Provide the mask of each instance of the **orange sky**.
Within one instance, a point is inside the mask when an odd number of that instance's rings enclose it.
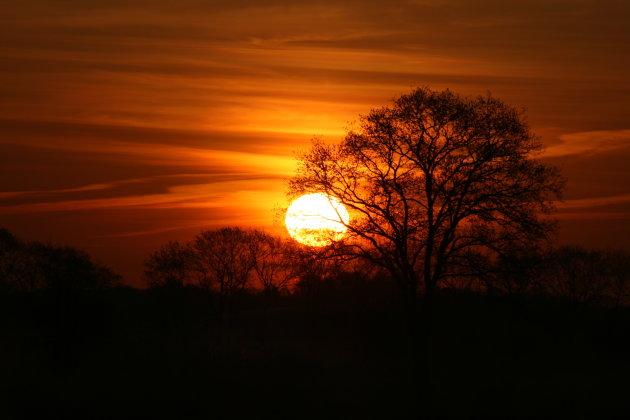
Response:
[[[597,247],[627,247],[630,234],[630,55],[629,2],[619,0],[525,1],[292,1],[34,0],[26,2],[5,2],[0,20],[0,224],[24,239],[51,241],[81,247],[125,276],[130,284],[141,285],[142,261],[149,252],[169,239],[187,239],[203,229],[224,224],[274,228],[274,206],[285,205],[286,180],[295,169],[294,152],[305,149],[314,135],[337,141],[350,121],[418,85],[475,95],[488,93],[526,109],[530,123],[548,147],[547,160],[562,167],[568,179],[566,202],[560,205],[560,242]]]

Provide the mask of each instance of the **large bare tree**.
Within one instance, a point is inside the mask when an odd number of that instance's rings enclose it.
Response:
[[[297,175],[290,181],[290,194],[297,195],[309,192],[324,192],[339,199],[351,213],[347,238],[331,246],[338,252],[366,259],[387,269],[399,283],[404,296],[414,303],[422,291],[429,300],[444,277],[461,275],[480,254],[496,253],[509,248],[528,246],[548,236],[554,226],[544,215],[553,211],[553,201],[559,199],[564,183],[557,169],[546,165],[537,159],[542,145],[530,130],[521,111],[491,96],[467,98],[449,91],[434,91],[427,88],[419,88],[394,100],[393,105],[375,109],[360,119],[339,144],[326,144],[316,139],[310,150],[301,156]]]

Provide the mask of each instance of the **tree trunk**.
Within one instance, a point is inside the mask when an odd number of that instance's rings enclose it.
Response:
[[[414,335],[417,334],[418,320],[418,283],[417,276],[413,269],[409,268],[403,272],[395,274],[399,281],[400,296],[405,318],[410,334]]]

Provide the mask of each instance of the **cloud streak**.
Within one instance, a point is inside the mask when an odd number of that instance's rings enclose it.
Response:
[[[630,148],[630,129],[625,129],[621,130],[611,130],[582,132],[560,135],[559,137],[560,143],[547,147],[544,153],[545,157],[554,157],[578,154],[605,152],[613,151],[617,149]]]

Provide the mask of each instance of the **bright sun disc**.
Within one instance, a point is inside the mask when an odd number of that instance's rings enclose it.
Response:
[[[344,205],[335,198],[326,194],[318,193],[314,193],[301,196],[291,204],[286,214],[285,223],[290,236],[297,241],[306,245],[318,247],[328,245],[333,242],[342,239],[346,232],[349,219],[349,215]]]

